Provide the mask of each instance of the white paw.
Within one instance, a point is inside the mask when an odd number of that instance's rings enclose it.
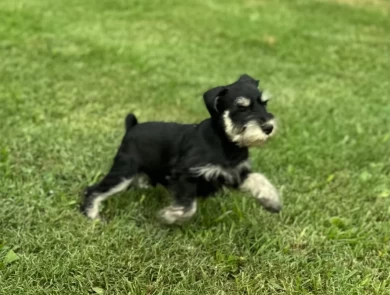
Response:
[[[146,189],[151,188],[150,179],[145,175],[137,175],[133,182],[133,186],[139,189]]]
[[[275,187],[274,187],[270,184],[268,185],[263,187],[259,194],[258,194],[256,198],[261,205],[268,211],[275,213],[277,213],[281,211],[282,207],[279,194]]]
[[[279,201],[267,198],[262,198],[258,199],[259,203],[263,206],[263,208],[270,212],[275,213],[279,213],[282,209],[282,205]]]
[[[196,210],[196,202],[193,202],[191,206],[190,207],[178,206],[173,205],[165,208],[159,211],[158,216],[158,217],[163,223],[168,224],[181,223],[189,220],[195,214]]]
[[[244,181],[241,186],[241,190],[248,192],[268,211],[276,213],[281,211],[282,207],[279,194],[275,187],[271,183],[265,176],[259,173],[250,173]]]
[[[90,204],[85,206],[82,210],[83,213],[89,218],[95,220],[100,218],[99,213],[99,202],[93,202]]]

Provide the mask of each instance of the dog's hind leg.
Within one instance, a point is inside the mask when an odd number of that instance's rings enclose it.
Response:
[[[276,213],[281,211],[282,206],[279,194],[275,187],[271,183],[265,176],[259,173],[249,173],[241,184],[240,189],[243,191],[248,192],[268,211]]]
[[[197,188],[196,184],[189,181],[183,179],[173,184],[170,188],[171,193],[173,194],[174,200],[173,204],[159,211],[158,218],[163,222],[167,224],[180,223],[189,220],[196,213],[197,207],[196,196]]]
[[[137,173],[138,167],[137,162],[125,155],[118,154],[115,158],[112,167],[107,175],[98,183],[86,189],[83,202],[80,208],[82,212],[88,217],[92,219],[95,219],[99,217],[99,209],[100,203],[112,195],[120,192],[128,188],[132,183],[134,178]]]

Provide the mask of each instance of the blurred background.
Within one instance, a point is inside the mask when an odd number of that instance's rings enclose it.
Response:
[[[15,0],[0,3],[0,294],[315,294],[385,294],[389,288],[390,192],[390,2],[386,0],[193,0],[185,1],[87,0],[83,1]],[[151,120],[197,122],[209,116],[202,102],[202,93],[213,86],[231,83],[243,72],[261,80],[260,87],[273,94],[268,108],[279,119],[279,134],[263,148],[252,151],[253,167],[268,176],[282,191],[285,207],[281,215],[269,215],[252,201],[235,192],[224,193],[202,205],[195,220],[182,227],[163,227],[155,219],[155,212],[170,200],[163,189],[127,192],[108,201],[102,211],[109,223],[91,223],[78,214],[79,192],[106,172],[124,133],[124,117],[133,111],[141,122]]]

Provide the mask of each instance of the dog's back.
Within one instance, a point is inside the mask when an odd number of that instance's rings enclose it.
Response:
[[[192,130],[195,130],[194,124],[182,124],[170,122],[150,122],[138,123],[136,118],[132,113],[126,116],[125,124],[126,128],[126,133],[119,149],[122,153],[133,156],[139,161],[140,169],[147,174],[158,171],[161,175],[163,169],[170,169],[170,167],[177,159],[181,154],[180,149],[183,147],[182,142]]]

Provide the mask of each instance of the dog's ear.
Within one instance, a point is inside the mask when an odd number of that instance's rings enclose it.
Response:
[[[243,82],[247,82],[257,87],[259,86],[259,82],[261,81],[255,79],[250,76],[246,74],[244,74],[240,76],[238,81]]]
[[[223,96],[228,92],[227,88],[223,86],[219,86],[214,88],[213,88],[204,93],[203,96],[204,102],[209,112],[212,117],[218,114],[219,113],[218,106],[218,99]]]

